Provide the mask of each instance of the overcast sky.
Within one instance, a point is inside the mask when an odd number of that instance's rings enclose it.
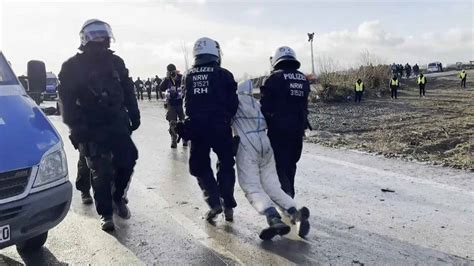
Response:
[[[315,32],[314,52],[317,57],[331,58],[344,68],[359,64],[361,51],[367,50],[387,63],[417,63],[424,64],[434,61],[446,63],[474,60],[474,27],[473,20],[474,8],[473,1],[335,1],[295,0],[291,1],[195,0],[161,1],[157,0],[143,1],[45,1],[0,0],[0,49],[4,52],[18,74],[26,72],[26,62],[31,59],[40,59],[45,61],[48,69],[57,73],[62,63],[77,52],[79,41],[78,33],[84,21],[91,18],[97,18],[107,21],[112,27],[116,40],[112,47],[125,61],[132,75],[144,77],[158,75],[163,77],[167,63],[175,63],[179,69],[184,70],[183,43],[187,49],[192,61],[192,44],[197,38],[205,36],[213,38],[220,42],[224,54],[223,63],[238,78],[245,74],[260,75],[269,70],[269,57],[279,45],[287,45],[294,48],[305,72],[311,72],[310,47],[305,33]]]

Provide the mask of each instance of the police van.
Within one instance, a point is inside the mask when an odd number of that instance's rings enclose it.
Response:
[[[429,63],[427,67],[427,71],[430,72],[441,72],[443,71],[443,67],[441,62],[432,62],[434,63]]]
[[[27,94],[25,89],[20,83],[2,52],[0,50],[0,249],[12,245],[16,245],[19,251],[30,251],[41,248],[47,240],[48,231],[60,223],[66,215],[70,207],[72,194],[72,186],[68,179],[68,173],[66,157],[61,137],[41,110]],[[46,74],[43,62],[35,61],[36,63],[28,64],[28,86],[43,86],[46,82]]]
[[[57,92],[58,83],[59,83],[58,79],[54,73],[52,72],[47,72],[46,75],[46,87],[44,92],[43,93],[43,97],[45,100],[50,99],[56,99],[58,95]]]

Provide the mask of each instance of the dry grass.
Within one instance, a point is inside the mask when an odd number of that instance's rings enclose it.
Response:
[[[365,97],[380,97],[388,93],[388,82],[391,76],[391,72],[388,65],[382,65],[374,66],[368,65],[370,66],[361,66],[359,69],[328,73],[322,73],[318,78],[318,82],[313,88],[313,92],[310,99],[314,103],[318,98],[325,102],[338,102],[345,101],[348,96],[353,96],[354,92],[354,83],[360,78],[363,82],[365,86]]]

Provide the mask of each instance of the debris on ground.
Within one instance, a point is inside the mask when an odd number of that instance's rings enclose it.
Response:
[[[386,193],[386,192],[390,193],[394,193],[396,191],[391,189],[386,188],[382,188],[384,189],[381,189],[381,191]]]

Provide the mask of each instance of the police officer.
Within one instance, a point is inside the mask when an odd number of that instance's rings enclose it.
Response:
[[[397,75],[393,75],[392,79],[389,81],[389,85],[391,92],[391,98],[394,99],[394,98],[397,99],[397,93],[398,89],[400,86],[399,81]]]
[[[205,199],[210,208],[206,216],[208,222],[213,223],[214,218],[224,210],[226,221],[233,221],[233,209],[237,206],[234,196],[235,175],[234,168],[234,155],[232,149],[233,142],[231,126],[231,121],[238,109],[237,85],[232,74],[220,66],[221,56],[219,43],[211,39],[205,37],[197,40],[193,47],[194,65],[187,73],[184,80],[185,104],[187,120],[186,127],[190,132],[191,146],[189,164],[191,174],[197,178],[200,187],[204,194]],[[218,157],[217,182],[211,169],[210,151],[211,147]]]
[[[85,158],[91,173],[91,180],[97,212],[101,217],[101,225],[103,230],[109,231],[115,229],[112,217],[114,208],[121,218],[130,218],[130,212],[123,197],[138,156],[138,152],[129,134],[140,126],[140,116],[133,90],[133,83],[128,75],[128,71],[122,59],[109,49],[111,40],[113,36],[111,28],[108,23],[95,19],[85,21],[80,33],[81,46],[78,48],[82,51],[66,61],[62,66],[59,76],[61,84],[59,94],[62,105],[62,112],[63,120],[69,127],[71,140],[74,145]],[[114,188],[112,193],[112,183]]]
[[[425,96],[425,88],[427,81],[426,77],[422,74],[424,73],[420,73],[419,77],[417,79],[417,83],[419,86],[419,92],[420,98]]]
[[[355,84],[354,91],[355,89],[355,100],[356,104],[358,102],[360,103],[362,98],[363,92],[365,89],[364,83],[363,83],[361,79],[358,79]]]
[[[137,96],[137,100],[143,100],[143,90],[144,84],[142,80],[138,77],[134,84],[135,86],[136,91],[137,95],[135,96]]]
[[[459,73],[459,77],[461,80],[461,87],[467,88],[466,87],[467,74],[464,69]]]
[[[308,97],[310,90],[310,85],[304,74],[299,71],[300,63],[297,59],[294,50],[286,46],[282,46],[277,49],[273,57],[272,62],[273,70],[269,77],[265,80],[261,89],[261,110],[267,122],[268,128],[268,134],[275,156],[277,171],[282,188],[291,197],[295,197],[294,182],[297,167],[296,165],[300,158],[302,150],[304,132],[308,124],[307,115]]]
[[[169,131],[171,138],[171,148],[177,148],[177,143],[178,135],[177,137],[176,127],[178,120],[183,121],[185,117],[183,109],[183,96],[181,83],[182,81],[182,75],[177,73],[176,66],[173,64],[169,64],[167,67],[167,76],[162,82],[160,86],[160,91],[166,91],[166,101],[165,106],[167,110],[166,118],[169,123]],[[187,147],[187,141],[183,141],[183,145]]]

